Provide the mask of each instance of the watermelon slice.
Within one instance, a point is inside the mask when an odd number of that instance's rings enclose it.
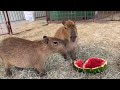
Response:
[[[83,60],[80,59],[73,62],[75,63],[73,64],[75,68],[76,69],[81,72],[96,73],[94,74],[101,72],[105,70],[107,66],[107,61],[103,60],[105,59],[96,58],[92,57],[94,58],[90,58],[87,60],[86,61],[84,64]]]
[[[76,67],[74,68],[80,72],[84,71],[83,70],[83,64],[84,64],[83,60],[79,59],[80,60],[74,61],[74,64],[72,64]]]

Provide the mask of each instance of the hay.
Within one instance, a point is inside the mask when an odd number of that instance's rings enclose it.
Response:
[[[12,72],[14,73],[12,77],[4,77],[3,74],[4,70],[2,65],[0,68],[0,78],[11,78],[16,79],[14,78],[21,79],[35,79],[33,78],[40,79],[116,79],[120,78],[120,65],[117,64],[120,64],[120,21],[110,22],[111,21],[103,23],[99,22],[77,22],[77,23],[79,42],[77,49],[77,58],[79,58],[85,60],[91,57],[95,57],[102,58],[108,61],[108,69],[105,71],[104,72],[93,75],[94,74],[89,74],[79,73],[74,70],[71,64],[71,60],[65,61],[61,55],[59,54],[55,54],[48,58],[48,62],[46,63],[46,67],[48,71],[46,76],[42,77],[37,76],[33,70],[25,70],[19,71],[14,68],[12,68]],[[25,29],[23,30],[32,29],[29,31],[21,32],[21,33],[14,35],[13,36],[13,37],[17,37],[24,38],[30,40],[37,40],[42,39],[43,35],[53,36],[55,32],[62,24],[60,24],[52,23],[47,26],[43,25],[45,24],[45,21],[43,20],[39,20],[34,22],[27,24],[29,25],[23,25],[25,26],[17,29],[21,30]],[[6,35],[2,36],[0,36],[0,41],[1,41],[5,38],[10,37],[12,36]]]

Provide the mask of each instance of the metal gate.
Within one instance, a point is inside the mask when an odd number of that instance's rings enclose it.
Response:
[[[5,34],[13,34],[14,32],[14,26],[16,26],[15,22],[16,23],[15,21],[21,21],[25,20],[25,17],[23,11],[0,11],[0,35]],[[35,18],[41,18],[46,16],[46,12],[44,11],[35,11]],[[23,25],[19,23],[19,25],[17,26]],[[29,21],[28,23],[30,23]]]
[[[10,21],[15,21],[24,20],[25,18],[23,11],[8,11],[7,10]],[[35,18],[45,17],[46,16],[46,12],[44,11],[35,11]],[[0,16],[0,23],[4,22],[3,16]],[[0,13],[2,12],[1,10]]]
[[[103,20],[108,21],[119,21],[120,19],[120,11],[47,11],[46,16],[47,23],[51,22],[55,21],[53,22],[64,20],[68,20],[69,19],[78,21],[85,20],[93,21],[96,20],[100,20],[105,21]]]
[[[38,18],[46,17],[46,11],[35,11],[35,17]]]
[[[50,20],[50,22],[53,21],[57,21],[68,20],[69,19],[78,21],[81,20],[93,19],[95,14],[94,15],[95,11],[47,11],[46,15],[47,13],[46,17],[47,16],[46,18],[48,23]]]
[[[104,21],[102,20],[107,21],[119,21],[120,19],[120,11],[97,11],[97,12],[94,19],[97,20],[99,20]]]
[[[70,19],[78,21],[85,20],[96,21],[94,20],[103,21],[120,21],[120,11],[35,11],[35,16],[36,18],[40,17],[38,18],[42,17],[46,17],[47,25],[50,22],[54,21],[58,21]],[[25,19],[23,12],[24,11],[0,11],[0,34],[13,34],[11,24],[12,21],[23,20]],[[50,16],[50,12],[55,12],[52,15],[54,16]],[[52,20],[52,19],[56,19],[57,20]]]

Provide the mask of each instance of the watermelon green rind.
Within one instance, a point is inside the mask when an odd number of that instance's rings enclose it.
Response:
[[[76,70],[80,72],[89,73],[93,73],[94,74],[102,72],[107,69],[107,61],[106,61],[102,59],[101,60],[105,61],[104,64],[98,67],[92,68],[85,68],[85,65],[84,63],[83,68],[79,67],[74,63],[77,61],[74,61],[73,65],[75,70]],[[87,62],[86,60],[85,64],[86,62]]]
[[[107,69],[107,65],[103,65],[105,66],[94,69],[83,69],[83,72],[92,73],[94,74],[102,72]]]

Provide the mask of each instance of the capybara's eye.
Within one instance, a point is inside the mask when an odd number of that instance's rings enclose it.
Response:
[[[56,45],[59,43],[56,41],[52,42]]]
[[[67,29],[67,27],[63,27],[66,29]]]

